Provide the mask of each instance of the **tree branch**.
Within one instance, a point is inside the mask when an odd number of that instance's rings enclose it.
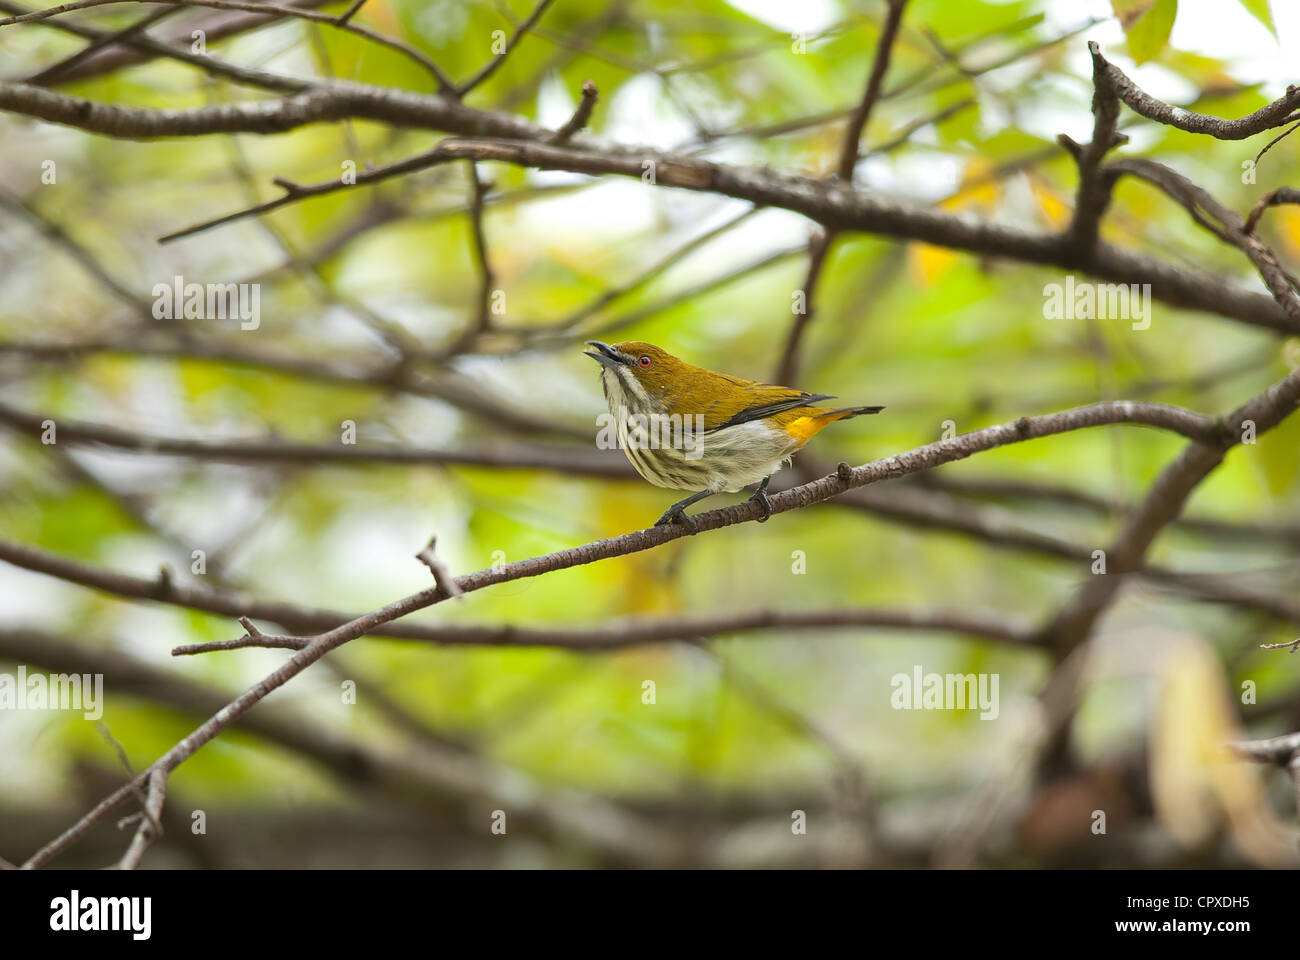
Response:
[[[1208,135],[1221,140],[1238,140],[1247,138],[1265,130],[1285,125],[1299,119],[1291,114],[1300,109],[1300,87],[1289,85],[1284,96],[1249,115],[1235,119],[1225,119],[1180,109],[1151,97],[1139,88],[1117,67],[1105,60],[1096,42],[1089,42],[1089,48],[1102,79],[1120,100],[1143,117],[1188,132]]]
[[[803,301],[802,308],[795,316],[788,332],[785,345],[773,377],[773,384],[793,384],[797,377],[799,347],[802,336],[816,309],[816,287],[835,236],[828,231],[816,231],[808,244],[809,255],[807,271],[801,289]]]
[[[491,77],[500,67],[518,43],[537,22],[554,0],[541,0],[532,12],[519,26],[508,40],[501,54],[495,55],[471,78],[456,88],[458,96],[464,96]]]
[[[76,65],[63,67],[57,80],[45,81],[45,85],[71,82],[99,74],[118,67],[148,60],[153,57],[140,55],[142,51],[154,56],[161,56],[197,67],[212,76],[219,76],[247,86],[284,93],[300,92],[311,86],[310,82],[281,76],[229,63],[211,54],[193,52],[186,46],[174,46],[147,36],[121,36],[118,41],[125,49],[98,51]],[[41,22],[47,26],[95,42],[111,38],[114,32],[94,28],[69,20],[54,18]],[[246,21],[266,22],[266,17],[245,17],[242,24],[230,23],[228,29],[218,26],[207,31],[208,41],[214,41],[254,25]],[[0,11],[18,15],[35,12],[6,0],[0,0]],[[33,77],[28,82],[37,83]]]
[[[599,98],[598,91],[594,83],[589,79],[584,81],[581,90],[581,100],[572,117],[553,134],[546,142],[552,145],[561,145],[568,141],[574,134],[585,128],[590,119]]]
[[[1300,283],[1283,268],[1270,248],[1251,232],[1245,229],[1245,222],[1238,214],[1219,203],[1205,190],[1175,171],[1157,162],[1140,158],[1131,158],[1111,163],[1106,169],[1112,175],[1131,174],[1156,186],[1187,209],[1197,223],[1225,242],[1242,250],[1255,266],[1274,299],[1294,322],[1300,323],[1300,299],[1295,289]]]
[[[239,718],[237,728],[263,741],[312,760],[344,784],[405,805],[421,814],[456,812],[478,818],[484,796],[509,802],[513,819],[525,829],[554,836],[598,852],[616,863],[647,865],[672,861],[674,844],[649,820],[608,800],[582,792],[549,787],[535,782],[524,770],[502,766],[471,751],[441,743],[424,734],[413,749],[382,748],[343,735],[337,730],[315,725],[281,708],[273,707]],[[37,664],[57,672],[103,674],[106,687],[193,716],[219,713],[231,698],[225,691],[181,677],[104,644],[88,645],[38,631],[0,627],[0,658],[20,663]],[[26,867],[44,865],[135,791],[127,784],[95,809],[103,812],[63,843],[47,845]],[[132,780],[136,789],[148,788],[149,769]]]
[[[1251,210],[1242,228],[1243,232],[1247,234],[1253,234],[1258,223],[1266,209],[1272,206],[1284,204],[1300,204],[1300,190],[1283,186],[1264,195]]]
[[[531,142],[549,138],[553,133],[512,115],[475,110],[452,99],[333,81],[284,99],[166,111],[98,104],[23,84],[0,83],[0,108],[117,137],[144,138],[231,132],[279,133],[308,123],[354,117],[504,140],[443,140],[439,151],[462,159],[489,160],[596,175],[605,173],[642,178],[647,161],[655,165],[657,183],[729,196],[800,213],[832,229],[874,233],[1035,264],[1048,264],[1083,270],[1115,283],[1150,283],[1153,296],[1172,305],[1214,312],[1243,322],[1292,333],[1300,332],[1300,325],[1266,295],[1238,289],[1211,274],[1183,270],[1152,258],[1099,243],[1086,263],[1080,263],[1062,236],[984,222],[930,208],[764,168],[740,167],[612,144],[577,135],[564,147]]]
[[[863,97],[849,117],[838,168],[838,177],[843,183],[851,185],[856,164],[858,159],[861,137],[873,109],[881,93],[893,46],[900,27],[906,0],[888,0],[888,9]]]
[[[1096,244],[1099,228],[1111,195],[1110,185],[1102,175],[1101,164],[1104,155],[1114,147],[1127,141],[1129,137],[1118,132],[1119,102],[1097,44],[1090,41],[1089,48],[1093,58],[1094,93],[1093,98],[1094,130],[1091,142],[1082,148],[1063,135],[1059,140],[1074,156],[1079,169],[1079,178],[1074,215],[1068,231],[1071,250],[1080,262],[1087,262]]]
[[[127,850],[117,865],[119,869],[130,870],[137,868],[146,850],[161,834],[160,820],[165,799],[168,771],[161,768],[154,768],[147,777],[148,789],[146,803],[140,817],[140,823]]]
[[[1112,403],[1089,406],[991,427],[943,440],[879,461],[852,468],[845,464],[832,475],[769,497],[769,516],[819,503],[850,489],[927,469],[1000,446],[1078,429],[1115,423],[1140,423],[1216,437],[1219,429],[1208,418],[1156,404]],[[159,758],[145,773],[161,768],[168,773],[271,693],[330,652],[401,617],[439,603],[446,597],[442,589],[436,586],[403,598],[318,635],[276,670],[245,691]],[[464,594],[503,583],[643,551],[686,536],[763,518],[764,508],[752,501],[694,515],[693,531],[678,525],[653,527],[464,575],[456,580]],[[102,801],[78,822],[31,857],[25,867],[36,868],[81,835],[131,793],[132,783]]]
[[[873,628],[956,634],[1019,645],[1029,645],[1030,625],[1001,613],[960,610],[918,610],[863,608],[798,611],[764,609],[714,614],[632,618],[599,628],[555,627],[521,627],[510,624],[489,626],[454,624],[427,628],[428,638],[439,645],[455,645],[557,648],[585,652],[618,650],[657,643],[753,632]],[[302,649],[309,644],[311,637],[246,634],[238,639],[181,645],[171,649],[173,657],[249,648]],[[347,622],[341,614],[337,622]]]
[[[191,7],[203,7],[301,19],[329,25],[341,30],[352,33],[402,54],[417,63],[432,74],[437,82],[439,93],[455,93],[457,88],[431,59],[412,46],[341,18],[298,7],[237,0],[148,0],[152,2]],[[36,22],[69,12],[101,6],[140,1],[136,0],[77,0],[57,6],[0,19],[0,27],[19,23]]]
[[[349,463],[364,464],[393,463],[490,467],[498,469],[541,469],[620,479],[633,476],[626,462],[609,452],[587,448],[562,448],[516,442],[462,451],[331,444],[308,444],[277,440],[203,440],[146,435],[110,426],[26,413],[0,402],[0,421],[28,436],[39,437],[46,419],[55,419],[58,442],[76,445],[107,447],[143,454],[187,457],[218,462],[273,465]]]
[[[164,7],[150,13],[117,31],[103,33],[75,53],[28,78],[26,82],[34,84],[47,84],[58,75],[84,61],[98,51],[122,41],[131,39],[146,30],[151,26],[175,14],[180,7]]]

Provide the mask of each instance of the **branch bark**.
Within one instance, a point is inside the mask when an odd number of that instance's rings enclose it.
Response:
[[[888,0],[888,11],[883,25],[864,94],[862,99],[849,117],[838,169],[839,180],[851,185],[859,153],[861,136],[882,90],[892,51],[901,23],[906,0]]]
[[[106,135],[131,139],[233,132],[280,133],[310,123],[355,117],[473,136],[474,140],[445,139],[438,147],[449,156],[587,173],[643,177],[646,161],[654,163],[658,184],[719,194],[800,213],[830,229],[873,233],[1025,262],[1083,270],[1110,282],[1151,284],[1153,297],[1176,306],[1212,312],[1246,323],[1291,333],[1300,332],[1300,325],[1266,295],[1243,290],[1207,272],[1187,270],[1100,242],[1081,263],[1066,237],[990,223],[809,178],[761,168],[735,166],[576,136],[563,146],[541,144],[554,133],[510,114],[476,110],[450,98],[333,81],[296,95],[275,100],[166,111],[99,104],[24,84],[0,83],[0,108]]]

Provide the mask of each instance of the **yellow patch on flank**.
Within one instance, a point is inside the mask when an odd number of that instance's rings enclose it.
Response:
[[[840,418],[802,416],[792,420],[785,425],[785,430],[792,436],[805,442],[834,420]]]

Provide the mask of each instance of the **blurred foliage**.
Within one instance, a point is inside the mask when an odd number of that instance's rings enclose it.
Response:
[[[1002,726],[965,713],[891,710],[889,677],[912,670],[999,672],[1006,722],[1026,714],[1049,666],[1039,655],[973,639],[848,630],[715,638],[706,647],[672,643],[597,656],[545,650],[443,648],[364,638],[334,655],[430,726],[542,781],[636,799],[823,789],[836,772],[833,751],[733,682],[731,663],[771,697],[833,732],[885,797],[953,797],[977,789],[1012,747]],[[309,184],[427,150],[438,135],[361,121],[318,125],[279,135],[121,142],[7,116],[0,118],[7,193],[59,226],[146,304],[154,283],[260,281],[262,326],[187,320],[189,336],[275,357],[373,369],[392,360],[392,331],[434,355],[474,320],[478,293],[462,164],[308,201],[160,247],[157,236],[278,195],[273,176]],[[193,549],[208,553],[207,581],[301,604],[362,612],[429,585],[415,554],[434,532],[448,566],[461,573],[636,529],[656,517],[672,495],[644,484],[533,471],[391,466],[235,466],[39,443],[0,433],[0,536],[90,563],[152,577],[163,563],[189,582]],[[935,440],[948,419],[961,431],[1097,400],[1146,397],[1214,414],[1260,391],[1300,361],[1300,345],[1258,328],[1155,302],[1149,331],[1115,320],[1044,320],[1043,288],[1063,273],[863,235],[840,235],[822,276],[798,385],[889,409],[825,433],[810,448],[823,463],[868,461]],[[458,382],[556,427],[551,444],[576,443],[604,408],[595,372],[579,346],[588,336],[648,340],[705,367],[765,379],[776,366],[804,269],[805,221],[764,210],[560,334],[529,339],[745,208],[719,197],[484,164],[493,186],[484,225],[507,314],[479,354],[421,368],[438,382]],[[1125,38],[1113,18],[1093,24],[1071,3],[917,0],[909,5],[882,99],[863,135],[862,185],[946,210],[1049,231],[1068,221],[1077,177],[1054,135],[1091,130],[1089,37],[1127,71],[1126,48],[1182,107],[1235,117],[1260,108],[1272,92],[1236,79],[1236,66],[1170,44],[1176,1],[1114,4],[1142,10]],[[467,100],[558,126],[572,111],[585,78],[601,90],[593,134],[824,175],[834,168],[844,125],[839,116],[773,135],[765,127],[853,107],[879,33],[881,4],[838,2],[825,26],[804,36],[719,0],[565,0]],[[416,616],[422,622],[599,625],[622,615],[882,605],[1005,610],[1030,619],[1049,616],[1089,573],[1076,565],[826,505],[626,557],[495,587]],[[503,435],[500,425],[435,398],[198,357],[154,356],[126,348],[53,364],[0,354],[3,398],[25,410],[166,435],[336,442],[342,421],[356,421],[359,443],[478,449]],[[1170,661],[1148,633],[1191,637],[1219,656],[1195,682],[1235,701],[1242,680],[1258,683],[1261,703],[1292,695],[1292,662],[1246,648],[1290,637],[1293,627],[1135,583],[1103,623],[1101,645],[1120,648],[1079,713],[1079,744],[1094,759],[1136,749],[1163,715],[1154,706]],[[172,661],[172,645],[238,636],[225,618],[126,602],[7,567],[0,570],[0,603],[8,622],[34,624],[88,645],[118,648],[187,677],[237,692],[284,659],[281,651],[238,651]],[[147,334],[136,315],[23,217],[0,218],[0,338],[73,343]],[[1134,502],[1183,444],[1160,431],[1105,427],[1003,448],[942,471],[953,478],[1014,478]],[[433,79],[414,61],[351,34],[296,20],[210,45],[213,55],[279,73],[320,74],[429,92]],[[411,44],[456,78],[472,76],[532,4],[424,0],[370,0],[356,21]],[[310,765],[247,735],[225,734],[175,773],[176,793],[268,805],[343,800]],[[1226,144],[1144,122],[1125,110],[1126,152],[1167,162],[1240,211],[1295,172],[1300,137],[1278,143],[1244,184],[1241,167],[1266,140]],[[116,763],[91,723],[55,714],[0,716],[0,778],[8,807],[36,807],[62,797],[78,756]],[[1296,419],[1232,454],[1194,496],[1190,513],[1250,521],[1295,520],[1300,426]],[[1192,225],[1184,211],[1144,184],[1122,182],[1103,229],[1110,242],[1259,288],[1246,260]],[[1295,595],[1295,555],[1274,543],[1224,541],[1171,528],[1150,559]],[[90,100],[164,109],[264,96],[158,60],[65,87]],[[341,706],[337,678],[318,665],[267,703],[378,744],[395,735],[372,704]],[[103,721],[141,767],[189,730],[192,721],[133,697],[110,696]],[[1101,549],[1124,518],[1014,501],[1000,507],[1016,524]],[[16,77],[76,52],[83,41],[35,24],[0,29],[0,62]],[[1261,234],[1294,262],[1300,255],[1300,213],[1284,207],[1266,215]],[[140,13],[113,6],[81,14],[82,23],[120,29]],[[971,102],[883,153],[869,153],[966,100]],[[1267,3],[1240,2],[1273,31]],[[658,684],[654,707],[640,700],[645,679]],[[57,183],[41,183],[43,160],[56,162]]]

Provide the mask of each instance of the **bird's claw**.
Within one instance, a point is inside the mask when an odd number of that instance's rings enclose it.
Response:
[[[758,522],[762,523],[767,521],[772,514],[772,509],[770,500],[766,492],[766,483],[756,490],[749,500],[759,504],[763,512],[762,516],[758,518]]]
[[[654,524],[655,527],[666,526],[675,523],[680,523],[688,527],[692,533],[696,532],[697,526],[695,519],[691,516],[686,514],[683,508],[677,507],[673,507],[666,511]]]

